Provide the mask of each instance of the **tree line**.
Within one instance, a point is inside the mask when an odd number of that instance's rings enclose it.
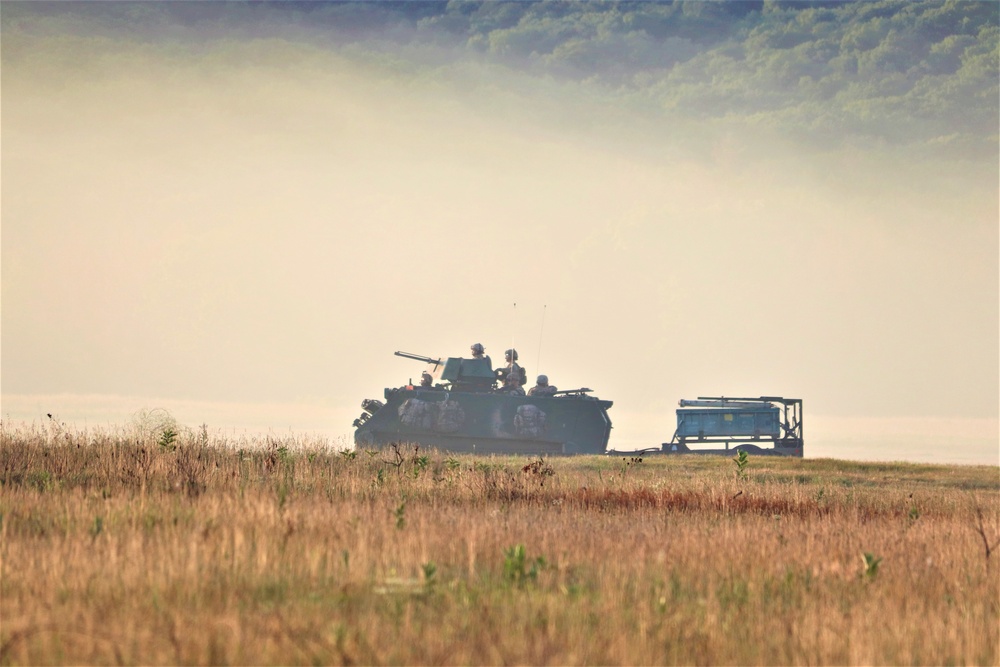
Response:
[[[620,2],[416,1],[392,2],[157,3],[150,5],[91,4],[50,6],[49,11],[85,11],[119,23],[125,7],[133,13],[127,25],[135,26],[155,12],[194,28],[210,25],[257,36],[281,22],[318,33],[334,47],[349,45],[354,53],[392,49],[404,43],[440,46],[455,58],[474,57],[536,75],[581,82],[660,114],[750,122],[821,140],[839,141],[845,137],[897,145],[918,144],[947,145],[996,153],[1000,86],[1000,3],[991,0],[703,1]]]

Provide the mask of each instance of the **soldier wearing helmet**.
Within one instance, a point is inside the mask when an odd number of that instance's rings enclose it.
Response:
[[[470,349],[471,349],[473,359],[486,360],[489,364],[491,370],[492,368],[492,362],[489,356],[485,354],[485,349],[482,344],[477,342],[471,345]]]
[[[520,381],[520,375],[513,373],[508,373],[504,379],[504,385],[499,391],[503,393],[514,395],[524,396],[525,392]]]
[[[433,380],[433,376],[426,371],[422,372],[420,386],[423,388],[432,388]]]
[[[536,385],[527,391],[528,396],[553,396],[557,390],[556,386],[549,385],[547,375],[539,375],[536,380]]]
[[[518,355],[516,350],[512,348],[505,351],[505,359],[507,363],[505,367],[496,370],[497,375],[504,385],[501,391],[506,391],[508,384],[508,378],[513,375],[516,380],[519,388],[526,383],[526,372],[521,366],[517,364]]]

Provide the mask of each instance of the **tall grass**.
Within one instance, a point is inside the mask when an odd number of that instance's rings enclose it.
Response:
[[[403,446],[397,452],[339,452],[328,446],[288,439],[235,442],[204,432],[179,432],[167,443],[160,433],[76,433],[3,429],[0,435],[0,663],[370,664],[399,663],[637,664],[678,663],[998,664],[1000,637],[1000,566],[982,545],[1000,536],[1000,476],[996,467],[888,465],[751,457],[741,476],[727,458],[671,457],[625,460],[607,457],[548,459],[456,456]]]

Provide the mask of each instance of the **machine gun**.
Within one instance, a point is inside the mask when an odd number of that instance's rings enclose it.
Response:
[[[436,372],[438,366],[444,365],[441,359],[434,359],[429,357],[398,351],[394,352],[395,356],[398,356],[423,362],[429,364],[433,364]]]
[[[568,395],[584,395],[588,392],[592,392],[593,390],[589,388],[583,387],[582,388],[567,390],[562,390],[554,392],[551,396]]]

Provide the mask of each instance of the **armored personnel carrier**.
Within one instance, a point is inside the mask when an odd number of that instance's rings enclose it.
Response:
[[[498,380],[502,378],[504,369],[493,369],[489,358],[454,358],[438,359],[397,351],[398,356],[427,363],[423,384],[384,389],[384,400],[367,399],[362,402],[363,413],[354,422],[356,447],[383,449],[395,443],[411,443],[452,452],[495,454],[605,454],[612,426],[607,411],[613,403],[589,395],[592,390],[587,388],[559,391],[550,396],[526,396],[497,392]]]

